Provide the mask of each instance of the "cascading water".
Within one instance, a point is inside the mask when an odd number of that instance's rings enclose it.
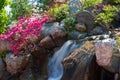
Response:
[[[74,49],[78,48],[81,44],[80,42],[80,44],[75,42],[75,41],[70,40],[66,42],[60,49],[61,50],[59,50],[55,53],[51,59],[48,64],[48,80],[60,80],[62,78],[63,74],[63,67],[61,61],[71,53]]]

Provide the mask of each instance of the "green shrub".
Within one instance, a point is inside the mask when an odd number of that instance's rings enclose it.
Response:
[[[116,42],[119,47],[120,45],[120,35],[116,36]]]
[[[84,8],[88,8],[92,6],[96,5],[102,2],[102,0],[88,0],[84,1],[86,0],[82,0],[83,3],[85,1]]]
[[[115,3],[120,5],[120,0],[114,0],[114,4]]]
[[[106,4],[118,5],[119,4],[120,6],[120,0],[103,0],[103,3]]]
[[[9,20],[9,18],[7,14],[5,13],[7,13],[5,9],[1,9],[3,10],[0,10],[0,33],[4,33],[6,30],[6,25]]]
[[[50,14],[51,15],[56,18],[56,19],[61,20],[65,18],[69,15],[68,9],[68,5],[67,4],[63,4],[60,6],[56,4],[54,8],[52,8],[48,11]]]
[[[104,5],[103,8],[103,12],[102,12],[97,15],[96,22],[102,22],[106,24],[106,25],[111,23],[113,20],[115,16],[117,11],[118,11],[117,7],[109,5]]]
[[[5,57],[8,52],[6,51],[1,53],[0,52],[0,57]]]
[[[75,18],[73,17],[68,17],[63,20],[64,22],[64,26],[67,31],[68,34],[73,31],[75,30]]]
[[[32,7],[29,3],[29,0],[14,0],[11,5],[12,12],[11,10],[12,14],[12,18],[10,19],[15,20],[17,20],[19,16],[25,17],[30,16],[31,16],[32,12]]]
[[[4,33],[6,29],[6,24],[7,24],[9,20],[9,15],[8,17],[7,13],[5,9],[5,5],[6,6],[11,3],[11,0],[0,0],[0,33]]]

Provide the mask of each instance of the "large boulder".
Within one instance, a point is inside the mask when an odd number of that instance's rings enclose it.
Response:
[[[88,33],[89,32],[94,28],[94,17],[88,12],[83,11],[83,12],[80,13],[76,15],[76,21],[79,23],[84,23],[86,25]]]
[[[104,40],[96,43],[95,46],[96,60],[99,66],[103,67],[103,68],[112,73],[120,73],[120,65],[119,67],[120,61],[120,54],[119,47],[117,45],[115,40],[110,39],[108,40]]]
[[[41,32],[41,36],[44,36],[45,37],[51,34],[52,33],[53,33],[59,30],[65,31],[65,28],[63,26],[62,27],[60,23],[56,22],[52,22],[50,23],[46,23],[42,29]]]
[[[51,36],[57,47],[62,46],[65,41],[67,40],[67,36],[65,32],[61,30],[58,30],[56,31],[52,33],[51,32]]]
[[[12,74],[15,74],[23,71],[27,65],[28,62],[30,57],[30,54],[24,55],[25,56],[21,55],[15,56],[14,54],[10,53],[6,55],[5,59],[7,71],[8,71]]]
[[[41,47],[49,49],[54,49],[52,48],[56,47],[56,45],[52,38],[50,37],[52,36],[48,36],[44,38],[40,41],[39,46],[40,44],[40,48]]]
[[[58,22],[53,22],[55,23],[50,23],[46,24],[42,30],[41,29],[41,34],[44,35],[44,38],[41,40],[39,45],[42,47],[49,49],[53,49],[55,47],[60,46],[66,41],[67,37],[66,36],[66,32],[63,26],[65,26],[61,24],[63,23],[59,24]]]

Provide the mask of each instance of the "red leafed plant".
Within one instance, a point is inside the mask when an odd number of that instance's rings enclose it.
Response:
[[[49,18],[45,16],[40,19],[41,18],[28,18],[22,17],[24,18],[20,17],[19,16],[18,21],[17,25],[14,26],[6,31],[5,33],[0,35],[0,40],[6,40],[10,42],[10,48],[13,52],[15,56],[16,55],[22,47],[27,40],[33,37],[30,36],[38,36],[41,34],[39,33],[42,28],[44,24],[48,19]]]

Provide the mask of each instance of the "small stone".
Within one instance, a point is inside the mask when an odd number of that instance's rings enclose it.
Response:
[[[86,27],[85,24],[81,23],[79,23],[75,25],[76,30],[77,30],[81,32],[85,32],[86,31]]]

